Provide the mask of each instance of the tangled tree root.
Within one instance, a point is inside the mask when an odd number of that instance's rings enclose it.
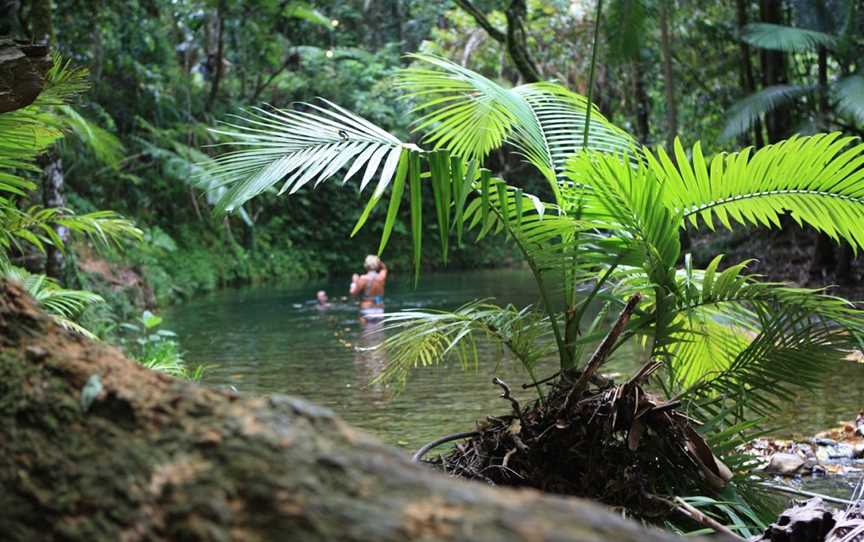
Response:
[[[511,403],[512,414],[489,417],[479,425],[475,436],[432,463],[451,474],[496,485],[530,487],[553,493],[585,497],[628,510],[629,514],[646,518],[656,518],[681,507],[664,495],[673,495],[687,488],[704,493],[723,488],[732,474],[714,455],[704,440],[694,429],[694,421],[678,410],[678,401],[665,402],[645,391],[640,384],[662,365],[652,360],[626,382],[617,385],[594,374],[606,357],[638,301],[635,297],[625,308],[616,324],[582,371],[561,375],[546,398],[524,408],[512,397],[509,385],[496,378],[494,382],[502,389],[501,397]]]

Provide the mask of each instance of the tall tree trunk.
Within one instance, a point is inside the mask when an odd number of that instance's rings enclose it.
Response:
[[[1,538],[12,541],[47,540],[269,540],[378,542],[447,541],[675,542],[679,537],[623,519],[620,514],[585,500],[551,496],[535,491],[498,488],[457,480],[409,462],[406,455],[349,426],[329,410],[286,396],[246,397],[178,381],[125,359],[117,349],[68,333],[38,311],[22,290],[0,280],[0,515]]]
[[[46,208],[60,208],[65,207],[66,203],[63,193],[64,177],[63,162],[55,150],[49,150],[40,160],[43,170],[43,203]],[[62,250],[62,246],[46,245],[45,273],[49,276],[58,279],[62,278],[65,259]],[[53,230],[64,244],[68,236],[68,229],[59,225],[55,225]]]
[[[811,274],[819,276],[826,270],[833,269],[835,281],[841,284],[849,284],[853,282],[853,277],[851,265],[854,255],[850,245],[842,241],[838,244],[826,234],[818,233],[811,266]],[[818,99],[817,122],[817,129],[821,131],[828,131],[830,110],[828,78],[828,58],[827,51],[823,46],[818,49],[817,66]]]
[[[664,85],[666,105],[666,142],[667,150],[672,151],[674,145],[674,141],[678,134],[677,108],[678,108],[675,89],[675,82],[672,61],[672,51],[671,36],[669,27],[672,13],[672,0],[661,0],[660,9],[661,50],[664,78]]]
[[[650,135],[650,110],[651,104],[645,86],[643,70],[643,62],[638,58],[631,61],[631,71],[633,87],[633,93],[635,105],[637,136],[641,144],[648,144]]]
[[[226,5],[224,0],[220,0],[217,10],[218,26],[215,58],[214,62],[215,66],[212,79],[210,92],[206,106],[206,111],[211,112],[218,94],[220,84],[223,76],[224,64],[224,33],[225,13]]]
[[[762,49],[760,55],[763,87],[784,84],[788,83],[787,72],[786,54],[781,51]],[[787,105],[775,109],[765,115],[766,126],[768,135],[768,143],[774,143],[788,136],[792,127],[791,110]],[[760,0],[760,19],[762,23],[777,24],[784,24],[783,0]]]
[[[756,92],[756,86],[751,57],[751,51],[748,43],[743,40],[738,40],[741,55],[742,85],[745,95],[749,96]],[[741,32],[748,23],[748,4],[747,0],[736,0],[736,11],[738,28]],[[761,120],[757,118],[754,123],[753,130],[753,143],[759,149],[765,145],[762,130],[762,124]]]
[[[24,30],[21,24],[19,17],[21,6],[21,0],[0,0],[0,36],[5,36],[20,37],[24,34]]]
[[[828,124],[828,118],[830,113],[827,59],[827,49],[824,47],[819,47],[817,60],[818,96],[817,130],[822,131],[827,131],[829,127]]]

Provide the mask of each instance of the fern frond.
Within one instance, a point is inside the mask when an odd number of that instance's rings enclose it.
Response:
[[[840,113],[849,117],[857,124],[864,126],[864,76],[856,74],[843,78],[832,86],[832,90],[833,96],[837,103],[836,108]]]

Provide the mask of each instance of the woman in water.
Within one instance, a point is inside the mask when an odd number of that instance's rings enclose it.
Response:
[[[353,274],[350,289],[351,296],[360,296],[360,318],[365,321],[378,320],[382,317],[384,311],[383,296],[388,272],[385,264],[376,255],[368,255],[364,261],[365,275]]]

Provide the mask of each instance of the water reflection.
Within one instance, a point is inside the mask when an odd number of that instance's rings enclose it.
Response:
[[[355,348],[354,364],[358,371],[357,383],[364,385],[375,393],[375,399],[385,399],[385,391],[382,385],[373,381],[379,376],[386,366],[388,361],[387,353],[382,344],[386,337],[384,331],[384,323],[379,319],[368,320],[361,318],[361,330],[357,344]]]
[[[480,344],[481,365],[478,372],[465,374],[457,365],[414,370],[404,393],[394,398],[386,387],[367,385],[386,366],[386,352],[372,348],[387,335],[378,324],[364,330],[358,320],[356,304],[332,298],[328,310],[318,310],[311,300],[317,290],[338,291],[344,287],[344,280],[277,288],[271,287],[224,291],[165,311],[166,326],[179,334],[181,345],[190,361],[209,365],[204,382],[216,385],[233,385],[242,392],[263,393],[277,392],[301,396],[334,409],[351,423],[376,434],[388,442],[414,448],[442,434],[470,429],[478,418],[510,409],[498,397],[498,389],[490,383],[493,371],[512,386],[521,402],[534,400],[535,396],[520,388],[526,377],[512,362],[488,345]],[[529,272],[507,270],[428,275],[423,276],[419,290],[414,290],[408,277],[394,276],[388,285],[387,310],[391,312],[407,308],[454,308],[474,298],[489,298],[500,304],[529,305],[539,299]],[[864,403],[864,364],[842,363],[820,383],[830,392],[801,391],[799,399],[782,413],[783,434],[795,433],[806,436],[855,415]],[[604,367],[605,371],[629,374],[640,361],[621,349]],[[538,378],[555,372],[555,360],[546,360],[537,367]]]

